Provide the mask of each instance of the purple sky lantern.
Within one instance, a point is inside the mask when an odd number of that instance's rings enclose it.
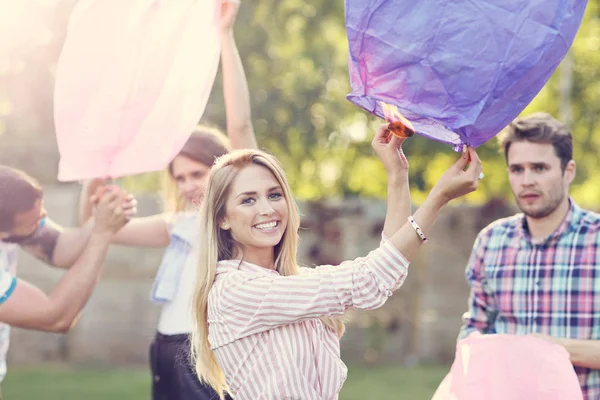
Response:
[[[451,0],[345,0],[346,12],[346,27],[349,45],[349,71],[352,91],[347,97],[350,102],[384,119],[384,103],[394,107],[411,122],[417,133],[428,138],[453,145],[456,150],[464,144],[478,146],[492,138],[525,108],[546,83],[569,49],[580,25],[587,3],[583,0]]]

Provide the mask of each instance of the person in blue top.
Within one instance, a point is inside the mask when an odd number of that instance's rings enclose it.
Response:
[[[103,188],[96,210],[94,221],[78,229],[64,229],[48,219],[43,202],[43,191],[39,183],[21,171],[5,166],[0,166],[0,382],[6,374],[6,355],[9,343],[10,326],[50,332],[67,332],[73,327],[79,314],[89,298],[98,280],[108,247],[114,234],[126,224],[135,210],[134,199],[120,188],[112,186]],[[16,277],[17,255],[19,247],[50,265],[68,270],[49,295],[35,286]]]

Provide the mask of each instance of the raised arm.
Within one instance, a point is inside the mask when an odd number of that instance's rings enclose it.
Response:
[[[301,320],[324,316],[341,315],[349,308],[373,309],[381,306],[403,282],[407,273],[408,264],[423,241],[410,223],[400,222],[401,227],[366,257],[345,263],[337,267],[326,266],[306,275],[284,277],[267,273],[260,277],[234,273],[225,276],[211,291],[219,294],[219,304],[228,320],[228,325],[238,337],[244,336]],[[425,233],[429,232],[440,211],[450,200],[476,190],[481,169],[481,163],[473,149],[464,152],[460,158],[440,179],[423,204],[413,216]],[[472,164],[464,171],[470,160]]]
[[[120,230],[112,237],[112,243],[127,246],[152,247],[166,247],[170,244],[169,223],[171,216],[170,212],[146,217],[137,218],[133,218]],[[84,182],[80,195],[79,210],[80,224],[93,226],[93,209],[98,197],[97,193],[106,182],[106,180],[100,179],[96,179]],[[133,200],[132,205],[135,211],[136,204]]]
[[[34,256],[47,264],[63,269],[67,269],[71,267],[81,255],[87,245],[93,230],[93,221],[89,221],[84,225],[78,228],[64,228],[48,218],[45,218],[43,225],[38,228],[34,234],[24,239],[17,242],[23,250]],[[123,200],[124,213],[129,217],[135,212],[135,207],[131,205],[131,198]]]
[[[111,192],[103,197],[98,207],[98,218],[94,227],[91,231],[89,240],[84,250],[72,267],[60,281],[51,294],[47,295],[33,285],[21,280],[11,280],[12,289],[0,305],[0,321],[13,326],[30,329],[55,332],[66,332],[73,326],[79,314],[89,298],[99,278],[102,267],[112,235],[125,224],[128,218],[121,207],[126,194],[115,188]]]
[[[451,200],[465,195],[477,189],[482,166],[481,161],[474,149],[465,147],[461,156],[442,176],[413,216],[416,223],[425,234],[431,230],[441,211]],[[409,222],[405,221],[400,229],[390,237],[390,242],[410,261],[424,242]]]
[[[219,299],[223,317],[227,318],[227,326],[235,336],[241,337],[299,321],[324,316],[333,316],[342,315],[348,308],[371,309],[381,307],[397,288],[403,283],[407,273],[408,261],[388,242],[384,241],[382,245],[367,256],[353,261],[348,261],[338,266],[326,266],[318,267],[310,273],[294,276],[282,276],[268,273],[260,277],[244,274],[231,274],[216,284],[215,291],[221,294]],[[239,261],[230,261],[233,265]]]
[[[134,218],[113,236],[112,243],[120,245],[129,246],[146,247],[163,248],[168,246],[170,242],[169,227],[169,221],[171,217],[171,213],[165,213],[146,217]]]
[[[235,2],[224,0],[222,4],[221,25],[221,38],[222,44],[221,63],[227,127],[227,133],[234,149],[257,148],[257,143],[252,123],[249,91],[246,77],[234,38],[233,29],[239,6],[239,2]]]
[[[66,269],[70,268],[81,255],[87,245],[93,230],[93,220],[89,219],[81,226],[77,228],[64,228],[53,221],[49,218],[45,218],[43,224],[36,230],[34,234],[22,240],[17,243],[27,252],[48,264],[59,268]],[[119,205],[122,209],[125,215],[129,218],[136,213],[136,202],[132,195],[127,195],[127,197],[122,199],[122,204]],[[82,207],[89,207],[86,203]]]
[[[407,139],[397,137],[391,134],[388,129],[388,123],[380,127],[372,142],[372,146],[382,161],[388,177],[387,198],[387,210],[384,224],[383,233],[386,237],[390,237],[399,230],[410,215],[411,211],[411,201],[409,183],[409,165],[402,149],[402,144]]]
[[[83,227],[73,230],[73,235],[75,240],[71,249],[65,253],[64,248],[57,251],[60,236],[65,234],[65,230],[59,225],[53,222],[50,218],[45,217],[34,233],[26,238],[15,241],[25,251],[47,264],[63,268],[68,268],[83,250],[89,239],[91,231],[88,226]],[[72,253],[77,253],[74,257]]]
[[[97,178],[99,179],[95,179],[87,180],[83,182],[79,200],[79,208],[78,212],[79,224],[82,226],[88,223],[93,216],[93,208],[92,197],[95,193],[98,188],[106,183],[106,179]]]
[[[401,146],[404,140],[388,133],[388,128],[385,124],[378,131],[373,139],[372,146],[382,161],[388,175],[388,207],[384,227],[384,235],[388,236],[391,243],[410,261],[423,242],[413,226],[406,220],[410,215],[410,194],[408,184],[408,162],[402,151]],[[430,231],[442,208],[451,200],[476,190],[482,168],[481,162],[474,149],[464,146],[462,156],[444,173],[421,206],[412,217],[421,230],[426,233]]]

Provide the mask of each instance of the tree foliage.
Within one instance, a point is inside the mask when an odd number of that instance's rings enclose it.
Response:
[[[260,146],[275,154],[283,163],[295,193],[300,198],[313,200],[328,197],[367,196],[384,197],[386,188],[386,178],[382,166],[371,150],[370,141],[375,130],[383,122],[351,104],[344,98],[350,91],[347,66],[348,55],[343,2],[324,0],[243,0],[235,29],[236,38],[249,80],[254,124]],[[563,64],[523,114],[543,109],[557,116],[572,115],[572,128],[575,138],[575,158],[578,164],[578,176],[572,192],[576,200],[583,204],[595,206],[600,199],[600,187],[592,177],[598,166],[600,97],[600,0],[590,0],[583,23],[571,51],[573,68]],[[410,161],[413,199],[419,203],[441,174],[458,157],[449,146],[419,137],[407,141],[405,149]],[[37,86],[40,93],[33,93],[31,98],[44,99],[44,104],[35,104],[36,110],[16,109],[18,90],[0,90],[0,129],[23,135],[44,125],[46,135],[53,135],[51,84]],[[47,17],[47,26],[54,34],[51,40],[35,46],[19,61],[21,72],[0,68],[0,82],[26,82],[22,74],[35,69],[36,79],[40,79],[40,63],[46,63],[44,79],[49,80],[63,40],[67,9],[74,5],[74,0],[61,0],[61,11]],[[498,152],[496,140],[492,140],[479,148],[486,176],[477,192],[467,197],[466,201],[482,202],[494,197],[510,198],[503,156]],[[225,118],[220,77],[217,78],[203,121],[224,128]],[[126,178],[126,185],[135,190],[156,190],[159,186],[158,173]],[[572,75],[572,90],[565,92],[564,79],[570,71]],[[41,123],[32,124],[31,113],[42,117]],[[32,70],[27,63],[37,63]]]
[[[282,1],[243,1],[242,14],[236,28],[236,36],[248,74],[256,132],[261,146],[277,155],[283,161],[297,197],[311,199],[335,196],[385,196],[386,180],[383,168],[371,150],[370,143],[373,133],[382,121],[347,102],[344,97],[350,91],[347,67],[347,43],[342,2],[288,0]],[[589,3],[584,20],[571,51],[573,60],[573,85],[567,105],[574,117],[572,127],[575,139],[575,157],[579,166],[577,179],[573,188],[574,198],[583,203],[595,205],[600,199],[600,187],[590,179],[598,164],[597,150],[600,146],[600,132],[597,127],[600,111],[600,1],[594,0]],[[419,137],[408,140],[405,149],[410,161],[413,199],[420,201],[442,173],[457,157],[449,146]],[[493,139],[478,149],[484,163],[486,177],[477,193],[470,195],[466,201],[481,202],[493,197],[510,197],[503,155],[498,150],[497,141]],[[560,97],[562,65],[523,114],[544,109],[558,117],[562,116]],[[214,99],[205,117],[213,121],[224,121],[220,84],[216,84]]]

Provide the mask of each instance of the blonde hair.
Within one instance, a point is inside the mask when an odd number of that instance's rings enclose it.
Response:
[[[194,296],[194,323],[191,340],[192,344],[192,359],[200,380],[212,386],[222,399],[228,389],[224,374],[216,359],[208,340],[207,306],[209,294],[215,278],[218,261],[232,259],[237,248],[237,244],[229,231],[220,229],[219,224],[225,216],[227,199],[233,182],[239,171],[250,165],[259,165],[265,167],[274,175],[281,187],[288,206],[288,224],[280,243],[275,246],[275,268],[283,276],[299,275],[297,259],[298,232],[300,225],[300,215],[297,205],[292,196],[290,188],[280,163],[273,156],[258,150],[236,150],[219,158],[213,167],[203,202],[200,211],[200,220],[205,227],[204,233],[200,239],[198,273]],[[322,322],[341,338],[345,328],[343,323],[339,317],[321,317]]]
[[[227,153],[231,150],[231,145],[228,138],[217,129],[209,126],[199,125],[189,138],[177,156],[183,156],[209,167],[213,165],[216,159]],[[163,185],[164,189],[163,198],[168,211],[177,212],[185,211],[186,203],[181,196],[176,182],[173,175],[173,160],[168,165],[167,172],[163,176]]]

